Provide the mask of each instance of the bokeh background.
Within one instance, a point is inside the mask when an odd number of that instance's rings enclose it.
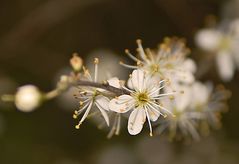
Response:
[[[0,0],[0,7],[0,94],[7,93],[13,93],[18,86],[31,83],[37,85],[42,90],[47,91],[53,88],[57,79],[61,73],[69,69],[69,59],[74,51],[79,53],[90,67],[92,56],[98,56],[102,61],[101,66],[105,69],[119,69],[115,64],[124,57],[124,49],[129,48],[133,53],[136,47],[135,40],[141,38],[145,47],[155,47],[166,36],[177,36],[185,38],[189,47],[194,49],[194,35],[196,31],[204,26],[213,15],[218,21],[222,17],[224,8],[228,1],[223,0],[100,0]],[[200,142],[189,145],[178,143],[172,143],[160,137],[150,138],[144,133],[134,138],[128,134],[126,129],[122,130],[121,135],[108,140],[106,136],[107,132],[99,130],[91,121],[85,122],[80,130],[74,129],[75,121],[71,118],[74,105],[66,103],[66,98],[62,97],[45,104],[33,113],[22,113],[17,111],[14,106],[0,102],[0,164],[7,164],[124,164],[193,163],[228,163],[233,164],[239,163],[238,153],[239,149],[239,112],[238,108],[239,86],[239,76],[237,72],[233,81],[223,84],[233,93],[229,103],[229,112],[223,115],[223,126],[221,130],[215,132],[209,137],[203,138]],[[200,78],[205,81],[210,80],[217,84],[221,82],[213,68],[209,73]],[[199,59],[198,53],[194,53],[190,56],[195,59]],[[119,68],[123,71],[119,76],[123,78],[126,74],[122,74],[126,68]],[[107,65],[104,61],[112,64]]]

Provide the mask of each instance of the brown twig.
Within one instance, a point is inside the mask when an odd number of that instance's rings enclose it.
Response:
[[[104,89],[111,92],[116,94],[118,96],[124,94],[128,94],[129,96],[130,92],[124,89],[122,89],[111,86],[107,83],[99,83],[88,81],[79,81],[75,84],[81,86],[88,86],[98,88]]]

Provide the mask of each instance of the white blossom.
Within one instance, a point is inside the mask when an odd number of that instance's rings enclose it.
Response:
[[[141,69],[145,71],[149,74],[153,76],[155,76],[162,79],[168,79],[172,80],[173,79],[182,82],[190,83],[194,81],[194,74],[196,70],[196,66],[193,60],[186,58],[186,55],[190,52],[188,48],[186,48],[184,43],[182,40],[174,38],[170,39],[171,38],[165,38],[164,42],[160,45],[158,49],[155,51],[148,49],[144,50],[141,43],[141,40],[137,40],[138,48],[138,53],[139,57],[138,58],[132,55],[129,51],[130,50],[126,50],[126,54],[133,60],[138,64],[136,65],[128,65],[122,62],[120,64],[128,68],[139,69]]]
[[[106,123],[109,127],[109,118],[107,112],[109,109],[108,104],[110,100],[106,97],[100,93],[104,91],[102,89],[98,89],[93,87],[79,87],[80,90],[78,95],[75,95],[77,99],[81,100],[80,101],[80,109],[75,111],[75,112],[73,116],[75,118],[77,118],[83,111],[84,113],[81,119],[77,125],[76,126],[77,129],[79,129],[82,122],[86,119],[90,112],[94,104],[98,108]],[[84,76],[87,80],[95,82],[97,82],[98,76],[98,65],[99,61],[98,58],[95,58],[94,62],[95,66],[95,70],[94,77],[92,77],[88,70],[84,68]]]
[[[110,110],[120,113],[125,113],[131,111],[128,121],[128,132],[132,135],[136,135],[140,133],[147,118],[150,129],[150,135],[153,136],[152,130],[151,121],[154,121],[158,120],[159,116],[162,115],[166,117],[167,113],[172,115],[172,113],[162,106],[159,102],[160,99],[173,93],[160,94],[160,90],[164,87],[162,85],[164,81],[160,81],[156,82],[151,80],[151,76],[147,76],[146,73],[141,70],[134,70],[132,74],[131,82],[132,84],[133,90],[129,90],[128,88],[124,87],[123,88],[129,91],[131,95],[122,95],[118,97],[111,100],[109,104]]]
[[[18,109],[23,112],[30,112],[37,108],[40,104],[40,103],[42,96],[39,90],[36,86],[30,85],[26,85],[21,87],[20,87],[17,92],[15,96],[15,104]]]
[[[176,84],[179,89],[183,91],[183,94],[178,95],[176,94],[173,99],[170,100],[166,99],[162,101],[162,105],[173,113],[176,116],[172,118],[171,117],[161,120],[159,125],[157,129],[157,134],[160,134],[168,130],[170,138],[182,137],[187,138],[190,136],[196,140],[200,140],[200,133],[205,133],[205,129],[208,132],[210,127],[215,128],[220,126],[220,113],[224,111],[226,105],[225,101],[228,97],[228,93],[225,89],[221,89],[214,94],[212,85],[204,84],[196,80],[193,84],[189,85],[184,85]],[[165,87],[166,90],[170,92],[171,88]]]
[[[200,48],[213,54],[215,54],[215,58],[219,75],[224,81],[230,81],[233,77],[236,68],[239,68],[239,55],[238,50],[239,50],[238,46],[239,42],[239,20],[235,20],[231,22],[230,22],[228,26],[223,25],[223,27],[219,27],[204,29],[201,30],[196,34],[195,39],[196,43],[199,47]]]
[[[160,134],[165,131],[168,131],[170,139],[172,139],[176,137],[180,137],[185,136],[183,137],[188,137],[190,136],[196,140],[199,140],[199,134],[197,130],[197,124],[196,120],[200,118],[201,116],[202,115],[195,110],[191,110],[190,105],[191,107],[192,100],[195,97],[192,97],[192,90],[190,85],[177,85],[183,92],[182,94],[178,94],[174,96],[172,100],[167,100],[167,99],[162,102],[163,106],[172,112],[175,116],[176,117],[171,117],[161,120],[159,125],[157,129],[157,134]],[[167,90],[171,90],[171,88],[166,88]]]

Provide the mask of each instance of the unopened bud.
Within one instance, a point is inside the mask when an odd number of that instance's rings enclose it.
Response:
[[[15,104],[18,109],[23,112],[30,112],[37,108],[40,104],[41,98],[42,96],[38,88],[32,85],[27,85],[20,87],[17,92],[15,96]]]
[[[83,60],[79,57],[77,53],[74,53],[72,58],[70,59],[70,63],[72,67],[74,70],[74,71],[79,72],[81,69],[83,64]]]

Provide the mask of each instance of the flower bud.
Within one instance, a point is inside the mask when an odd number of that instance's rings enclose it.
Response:
[[[79,57],[77,53],[74,53],[72,58],[70,59],[70,63],[72,67],[74,70],[75,71],[77,72],[81,70],[83,64],[83,60]]]
[[[26,85],[21,87],[20,87],[17,92],[15,96],[15,104],[18,109],[23,112],[30,112],[37,108],[39,106],[41,98],[41,94],[39,90],[36,86],[30,85]]]

